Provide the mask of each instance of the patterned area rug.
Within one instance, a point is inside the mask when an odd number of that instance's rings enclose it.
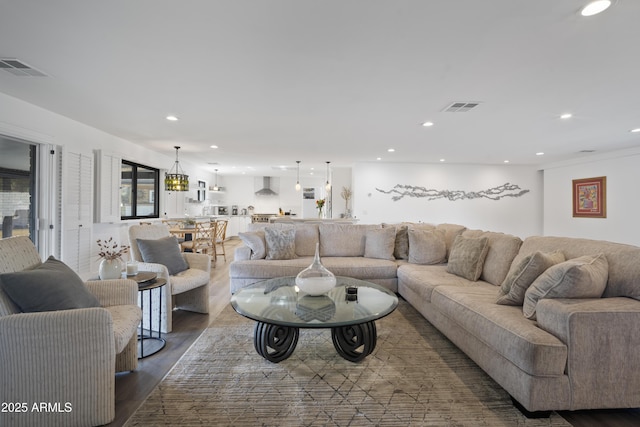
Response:
[[[302,329],[296,350],[290,358],[278,364],[270,363],[259,356],[253,348],[253,322],[240,316],[228,305],[129,420],[127,426],[189,425],[226,426],[507,426],[566,426],[571,425],[556,413],[547,419],[527,419],[513,406],[507,393],[433,327],[407,303],[401,300],[397,310],[378,322],[378,343],[373,353],[360,363],[349,362],[337,355],[332,343],[330,330]]]

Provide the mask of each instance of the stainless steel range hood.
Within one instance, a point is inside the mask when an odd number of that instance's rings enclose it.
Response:
[[[276,196],[277,194],[276,192],[271,189],[271,177],[269,177],[265,176],[264,178],[263,176],[263,188],[255,192],[255,195],[264,196]]]

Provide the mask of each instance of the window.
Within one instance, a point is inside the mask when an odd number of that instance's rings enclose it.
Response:
[[[153,168],[128,161],[123,160],[121,171],[121,186],[120,190],[121,210],[121,219],[159,218],[159,198],[155,196],[159,193],[159,169]]]

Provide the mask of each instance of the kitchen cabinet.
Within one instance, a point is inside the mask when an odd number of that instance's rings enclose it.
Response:
[[[251,217],[247,215],[241,215],[237,216],[230,216],[226,235],[227,238],[232,237],[237,237],[240,232],[246,232],[248,225],[251,221]]]

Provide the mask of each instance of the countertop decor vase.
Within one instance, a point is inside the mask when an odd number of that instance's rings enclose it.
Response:
[[[119,257],[114,259],[102,259],[99,266],[99,278],[102,280],[117,279],[121,278],[124,267],[123,261]]]
[[[322,265],[319,254],[319,243],[316,243],[316,247],[314,259],[311,265],[297,275],[295,281],[296,286],[303,292],[309,295],[314,296],[323,295],[336,286],[336,276]]]

